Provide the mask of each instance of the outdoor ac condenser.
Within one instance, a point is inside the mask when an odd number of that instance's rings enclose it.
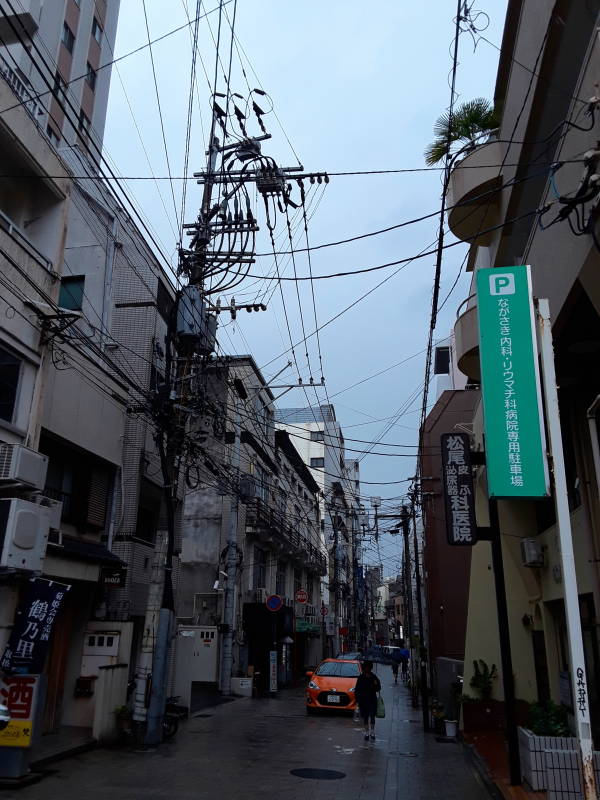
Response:
[[[4,483],[19,483],[31,488],[42,489],[45,484],[48,461],[47,456],[18,444],[0,443],[0,485]]]
[[[526,538],[521,540],[521,553],[523,566],[530,567],[540,567],[544,566],[544,558],[541,543],[535,538]]]
[[[37,504],[18,498],[0,499],[0,568],[10,568],[32,572],[41,572],[46,552],[49,530],[49,509]]]

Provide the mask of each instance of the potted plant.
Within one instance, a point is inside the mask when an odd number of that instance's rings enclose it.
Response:
[[[434,733],[441,735],[445,732],[444,731],[445,712],[443,704],[436,699],[433,699],[431,706],[431,711]]]
[[[545,750],[570,750],[574,748],[574,741],[568,726],[566,708],[549,701],[542,703],[534,703],[529,707],[528,718],[528,727],[519,727],[518,731],[521,768],[523,777],[535,792],[547,788],[547,782],[545,770]]]
[[[490,700],[493,690],[493,680],[497,678],[497,668],[495,664],[492,664],[491,669],[483,659],[473,661],[474,672],[469,685],[478,692],[482,700]]]
[[[501,702],[492,698],[494,682],[497,678],[498,672],[495,664],[489,665],[482,659],[473,661],[473,674],[469,684],[471,688],[475,690],[477,696],[462,695],[460,699],[463,713],[463,727],[466,732],[492,730],[501,730],[503,726],[503,711]]]
[[[478,98],[460,105],[452,115],[444,114],[438,118],[434,126],[435,139],[427,148],[425,152],[425,160],[428,165],[432,166],[441,161],[448,155],[455,143],[459,143],[463,146],[456,152],[467,154],[476,148],[483,136],[496,131],[499,126],[499,120],[498,115],[490,102],[483,98]]]

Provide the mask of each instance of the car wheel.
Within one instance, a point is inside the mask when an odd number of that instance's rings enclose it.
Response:
[[[314,715],[315,711],[315,709],[307,705],[306,707],[306,711],[307,715]]]

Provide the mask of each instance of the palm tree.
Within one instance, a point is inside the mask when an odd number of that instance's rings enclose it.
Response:
[[[434,165],[444,159],[450,151],[453,143],[458,142],[463,143],[462,151],[468,152],[474,149],[477,145],[480,134],[496,130],[499,125],[499,118],[492,104],[484,98],[478,98],[462,104],[451,116],[447,113],[439,117],[434,126],[434,132],[436,139],[428,147],[425,152],[426,163],[430,166]]]

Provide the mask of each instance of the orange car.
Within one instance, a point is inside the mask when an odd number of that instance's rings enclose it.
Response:
[[[360,662],[356,660],[325,659],[314,672],[305,673],[309,679],[306,696],[306,705],[307,713],[325,709],[335,709],[353,712],[356,707],[355,689],[356,681],[361,672]]]

